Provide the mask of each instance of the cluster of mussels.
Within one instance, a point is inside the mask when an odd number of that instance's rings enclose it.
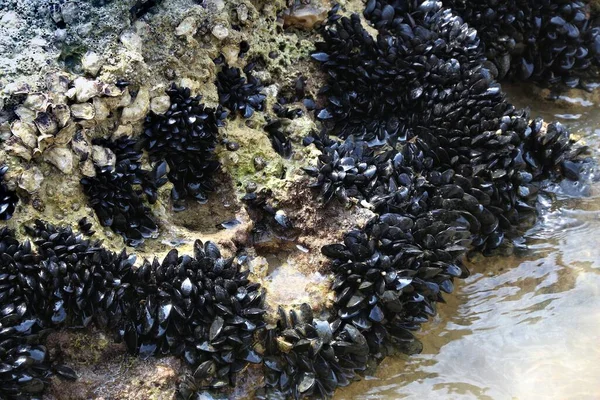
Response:
[[[167,90],[171,103],[169,110],[163,114],[157,114],[150,112],[146,119],[142,143],[150,155],[151,160],[157,162],[166,161],[169,167],[168,178],[174,184],[171,194],[174,210],[179,211],[185,209],[186,200],[190,198],[202,203],[207,202],[207,193],[214,190],[213,175],[219,168],[219,164],[214,155],[218,134],[218,128],[223,126],[227,113],[220,108],[214,109],[206,107],[201,103],[202,96],[192,96],[189,88],[178,87],[174,84]]]
[[[149,203],[153,204],[157,199],[157,189],[166,182],[166,163],[157,163],[151,171],[144,170],[141,165],[142,152],[137,140],[123,137],[115,141],[103,140],[94,140],[95,145],[101,145],[111,150],[116,158],[115,166],[96,167],[96,175],[92,177],[85,177],[80,180],[84,190],[102,226],[109,227],[118,234],[122,235],[128,245],[133,246],[138,246],[146,239],[151,237],[157,232],[158,228],[148,207],[143,200],[144,193]]]
[[[0,220],[6,221],[11,218],[15,210],[16,206],[18,202],[18,197],[15,192],[9,190],[3,182],[4,176],[8,170],[8,166],[2,165],[4,166],[0,166]]]
[[[598,67],[600,63],[600,28],[595,22],[591,12],[589,2],[579,0],[575,1],[555,0],[548,1],[524,0],[490,1],[482,0],[443,0],[443,4],[449,7],[480,33],[480,39],[484,42],[486,57],[495,64],[500,79],[505,76],[518,79],[532,79],[539,83],[550,85],[560,83],[573,87],[580,85],[581,76],[589,75],[590,67]],[[392,3],[397,11],[400,2],[371,0],[374,10]]]
[[[144,262],[140,268],[134,268],[135,256],[108,251],[99,242],[86,239],[69,228],[60,228],[36,220],[35,226],[25,229],[33,239],[35,250],[29,240],[20,242],[7,227],[0,230],[0,381],[0,398],[7,399],[39,398],[53,373],[68,379],[76,379],[76,373],[66,366],[51,364],[43,341],[49,332],[60,327],[85,327],[91,324],[118,332],[131,353],[148,356],[170,354],[182,357],[195,371],[180,389],[180,397],[187,399],[197,388],[222,387],[234,383],[236,375],[250,363],[260,363],[263,357],[255,351],[255,331],[265,326],[262,321],[264,296],[260,286],[248,280],[249,270],[243,266],[245,258],[223,258],[217,246],[210,242],[195,242],[193,256],[180,255],[173,249],[162,261]],[[82,220],[80,226],[88,233],[89,225]]]
[[[251,62],[244,67],[243,71],[246,77],[242,76],[241,72],[238,68],[230,67],[225,64],[217,75],[216,85],[218,90],[219,100],[220,104],[230,110],[234,117],[238,112],[245,118],[251,118],[255,111],[264,111],[266,96],[263,92],[263,86],[261,80],[251,73],[255,67],[255,63]]]
[[[379,33],[373,38],[356,14],[348,18],[339,16],[336,7],[331,11],[314,56],[328,75],[328,83],[321,90],[324,105],[315,112],[325,129],[305,139],[304,144],[314,144],[321,152],[316,165],[304,168],[324,203],[336,198],[343,203],[354,201],[376,213],[364,227],[347,232],[342,243],[324,246],[321,252],[331,260],[335,307],[327,321],[316,319],[308,312],[281,314],[277,328],[268,331],[265,362],[268,389],[293,397],[329,397],[335,388],[347,384],[358,371],[364,370],[369,359],[379,360],[394,351],[417,353],[422,347],[412,334],[436,312],[436,303],[444,301],[443,294],[453,292],[455,278],[465,278],[469,273],[461,261],[468,249],[480,250],[487,254],[510,247],[510,240],[535,220],[537,196],[544,179],[561,175],[578,180],[583,163],[580,156],[586,148],[573,149],[567,130],[558,123],[545,124],[541,119],[531,119],[527,111],[518,110],[505,99],[476,31],[451,10],[434,1],[368,1],[364,15]]]
[[[236,376],[250,364],[264,364],[265,396],[328,398],[338,386],[346,386],[372,363],[397,350],[416,354],[422,347],[412,334],[436,312],[436,304],[453,291],[455,278],[465,278],[469,273],[460,260],[470,248],[488,253],[510,248],[510,241],[535,220],[537,196],[546,177],[580,178],[584,148],[574,148],[565,127],[557,123],[546,124],[509,104],[495,79],[497,75],[487,57],[492,47],[481,43],[477,32],[440,1],[420,0],[388,1],[368,0],[363,14],[378,33],[374,38],[358,16],[340,17],[337,5],[330,13],[313,58],[321,63],[329,81],[321,90],[320,108],[304,94],[305,80],[298,78],[292,95],[273,110],[284,120],[297,115],[284,104],[302,100],[323,124],[323,131],[303,140],[321,150],[316,166],[304,167],[323,202],[357,203],[375,212],[366,225],[346,233],[342,242],[324,246],[320,251],[329,258],[333,276],[334,308],[316,317],[306,303],[297,311],[280,308],[276,326],[265,326],[264,291],[248,279],[247,256],[223,258],[215,244],[196,241],[193,255],[180,255],[172,249],[163,260],[145,261],[136,269],[135,256],[112,252],[85,236],[93,236],[88,220],[79,221],[80,234],[38,221],[25,231],[34,241],[19,241],[8,228],[0,231],[0,397],[10,399],[39,397],[53,372],[69,380],[77,377],[70,367],[51,365],[43,340],[55,328],[96,326],[117,332],[130,353],[145,356],[170,354],[182,357],[194,372],[183,378],[177,396],[187,400],[205,388],[221,388],[236,383]],[[171,180],[173,206],[180,211],[189,197],[204,203],[218,165],[213,153],[226,112],[205,107],[187,89],[173,86],[167,90],[172,105],[164,115],[149,114],[141,141],[125,138],[95,142],[116,154],[116,167],[97,168],[95,177],[81,180],[101,223],[121,234],[134,246],[157,230],[144,201],[155,203],[159,187]],[[251,74],[253,63],[243,72],[225,65],[216,80],[221,105],[248,118],[265,107],[261,82]],[[563,21],[533,17],[550,42],[535,37],[538,46],[555,46],[549,54],[562,64],[587,58],[572,52],[571,25],[583,33],[588,24],[581,21],[579,2],[571,2],[571,8],[540,6],[534,10],[555,10]],[[294,228],[287,215],[254,192],[243,197],[247,205],[264,213],[261,223],[285,230]],[[559,75],[554,66],[528,61],[505,67],[522,78],[535,75],[550,82]],[[284,157],[291,156],[292,147],[281,120],[272,120],[265,127],[276,150]],[[11,217],[17,198],[0,183],[0,220]],[[144,147],[155,166],[144,171],[141,160]],[[527,52],[543,59],[549,55],[538,48]],[[588,67],[575,61],[573,71]],[[520,67],[534,72],[519,75]],[[493,9],[500,16],[504,9],[498,6]],[[502,50],[516,55],[510,45]],[[499,18],[486,11],[489,20]]]
[[[97,138],[93,143],[110,150],[116,157],[116,165],[96,166],[95,177],[86,177],[81,180],[84,191],[102,226],[109,227],[124,238],[128,246],[138,246],[146,239],[156,234],[158,228],[146,203],[153,204],[157,201],[159,188],[169,181],[174,184],[170,194],[174,211],[184,210],[189,197],[201,203],[207,202],[207,193],[214,189],[213,175],[219,168],[219,164],[214,155],[218,134],[218,128],[222,126],[227,113],[220,108],[215,110],[200,104],[201,96],[192,97],[189,88],[182,88],[172,85],[167,91],[171,104],[169,109],[163,114],[150,113],[146,118],[144,131],[141,139],[122,137],[114,141]],[[148,151],[153,166],[151,170],[147,170],[142,167],[143,149]]]

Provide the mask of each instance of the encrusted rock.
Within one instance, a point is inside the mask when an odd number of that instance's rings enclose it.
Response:
[[[56,167],[62,172],[66,174],[70,174],[73,170],[73,154],[68,148],[64,147],[53,147],[48,149],[44,153],[44,159]]]
[[[29,169],[23,171],[18,180],[18,186],[22,189],[26,191],[31,194],[37,192],[41,186],[44,177],[40,170],[34,166]]]
[[[165,96],[161,96],[155,97],[151,100],[150,109],[156,114],[164,114],[169,108],[171,104],[170,99],[168,95],[163,95]]]
[[[143,120],[148,111],[150,103],[149,92],[147,88],[141,87],[134,101],[128,106],[124,108],[122,113],[121,120],[124,123],[134,123]]]
[[[83,103],[79,104],[73,104],[71,107],[71,113],[74,118],[79,119],[89,120],[93,119],[95,115],[95,111],[94,106],[90,103]]]

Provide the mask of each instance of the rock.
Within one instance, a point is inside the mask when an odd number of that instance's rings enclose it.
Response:
[[[102,146],[96,145],[92,145],[92,159],[95,165],[102,168],[109,166],[114,169],[116,162],[116,157],[114,153],[109,149]]]
[[[93,97],[98,96],[102,93],[102,84],[96,81],[87,79],[82,77],[78,77],[73,83],[74,85],[76,100],[78,103],[82,103],[86,102]]]
[[[78,19],[79,13],[79,8],[75,1],[70,1],[72,2],[67,2],[61,6],[61,12],[62,20],[68,25],[75,23]]]
[[[228,28],[221,24],[218,24],[213,27],[212,31],[213,36],[220,40],[223,40],[229,36],[229,33]]]
[[[95,114],[95,110],[93,104],[89,103],[83,103],[79,104],[75,104],[71,105],[71,113],[74,118],[79,119],[90,120],[94,118]]]
[[[100,56],[96,53],[92,51],[88,51],[82,58],[81,63],[82,61],[82,67],[85,72],[93,76],[97,75],[101,67],[101,60]]]
[[[44,159],[56,167],[65,174],[70,174],[73,170],[73,154],[68,148],[64,147],[53,147],[44,152]]]
[[[167,95],[163,96],[154,97],[151,101],[150,106],[150,108],[155,114],[164,114],[169,109],[171,104],[170,101],[170,97]]]
[[[23,144],[32,149],[37,146],[37,128],[32,124],[17,120],[12,123],[11,127],[11,131],[13,135],[19,138]]]
[[[191,36],[195,34],[197,29],[197,22],[195,18],[190,16],[191,17],[186,17],[179,25],[176,29],[175,31],[175,35],[178,36]]]
[[[37,167],[33,166],[30,169],[23,171],[18,180],[18,186],[22,189],[31,194],[38,191],[44,178],[43,174],[41,172]]]
[[[134,123],[143,120],[148,112],[150,103],[149,92],[147,88],[141,87],[134,101],[128,106],[124,108],[122,113],[121,120],[124,123]]]

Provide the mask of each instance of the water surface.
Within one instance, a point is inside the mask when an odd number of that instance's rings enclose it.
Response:
[[[510,257],[480,257],[468,263],[472,275],[457,285],[455,293],[446,297],[448,304],[438,307],[439,315],[418,334],[425,346],[422,354],[410,357],[396,357],[385,360],[375,375],[337,392],[336,400],[365,399],[516,399],[536,400],[600,399],[600,183],[591,184],[590,197],[582,198],[559,195],[537,225],[528,231],[524,239],[525,250]],[[528,95],[528,89],[509,88],[510,98],[516,106],[532,108],[532,114],[542,116],[547,120],[559,120],[570,128],[571,132],[582,137],[595,153],[595,158],[600,152],[600,113],[593,101],[577,97],[563,98],[560,105],[537,101]]]

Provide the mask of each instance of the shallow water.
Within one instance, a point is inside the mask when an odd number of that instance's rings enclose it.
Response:
[[[376,374],[337,393],[336,400],[364,399],[579,399],[600,399],[600,249],[600,183],[591,185],[591,196],[584,198],[561,196],[525,236],[526,250],[510,257],[477,258],[468,264],[472,275],[457,286],[454,294],[446,297],[449,303],[438,307],[440,314],[419,333],[425,349],[418,356],[389,358],[379,367]],[[568,99],[569,108],[537,101],[527,95],[528,89],[510,88],[511,100],[518,106],[530,106],[533,115],[541,115],[547,120],[558,120],[570,127],[572,134],[581,135],[597,156],[600,152],[600,119],[599,104],[579,98]]]

